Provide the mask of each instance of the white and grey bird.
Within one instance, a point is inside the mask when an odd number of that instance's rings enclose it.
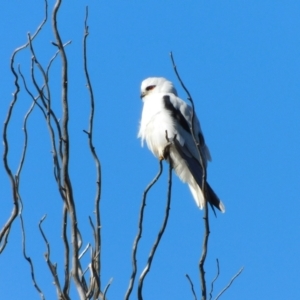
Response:
[[[169,161],[171,158],[173,168],[180,179],[188,184],[190,190],[197,205],[201,210],[205,204],[204,196],[201,189],[203,170],[201,166],[198,150],[191,133],[192,112],[192,108],[177,96],[177,92],[171,81],[161,77],[152,77],[144,80],[141,85],[141,97],[143,101],[143,109],[138,136],[142,142],[146,141],[148,147],[157,158]],[[204,168],[211,159],[210,153],[205,141],[200,126],[199,121],[195,113],[194,120],[194,132],[195,138],[200,147]],[[213,206],[217,207],[221,212],[225,212],[225,207],[208,183],[206,183],[206,187],[207,201]],[[166,156],[166,149],[169,150]]]

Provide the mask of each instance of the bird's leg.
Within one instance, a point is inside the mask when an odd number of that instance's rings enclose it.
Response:
[[[168,132],[166,129],[165,131],[165,136],[168,143],[169,145],[170,141],[168,136]]]
[[[169,152],[170,152],[169,150],[171,145],[170,141],[165,147],[163,150],[162,155],[159,156],[160,161],[163,160],[167,160],[169,156]]]
[[[165,130],[165,136],[168,143],[166,145],[162,153],[163,154],[159,156],[159,160],[164,160],[164,159],[166,160],[169,156],[170,150],[169,152],[170,148],[170,147],[172,143],[173,142],[169,140],[171,139],[169,139],[167,130]],[[176,134],[173,139],[173,140],[176,139]]]
[[[160,162],[161,161],[165,159],[164,155],[160,155],[159,158]]]

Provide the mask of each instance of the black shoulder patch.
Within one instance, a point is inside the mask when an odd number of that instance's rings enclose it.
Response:
[[[168,95],[163,96],[163,97],[165,108],[171,112],[171,116],[175,119],[177,120],[184,130],[191,134],[190,126],[189,126],[188,122],[182,114],[180,110],[176,109],[171,102],[170,99],[169,95]]]
[[[201,147],[205,145],[204,135],[203,137],[202,133],[199,133],[198,137],[199,139],[200,145]]]

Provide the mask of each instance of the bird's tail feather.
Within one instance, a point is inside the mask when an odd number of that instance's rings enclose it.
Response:
[[[212,209],[215,213],[214,207],[215,207],[223,213],[225,212],[225,207],[224,205],[213,190],[207,182],[206,184],[206,194],[208,203],[211,205]],[[194,181],[189,183],[189,187],[195,201],[197,205],[200,209],[203,209],[205,202],[202,190],[198,184]]]
[[[173,147],[168,160],[172,160],[173,167],[175,171],[181,180],[188,183],[190,189],[198,207],[202,209],[205,203],[203,193],[201,189],[203,176],[203,172],[202,167],[199,161],[188,152],[188,149],[180,145],[180,143],[175,139],[173,145],[176,147]],[[206,193],[207,201],[211,204],[212,208],[217,207],[221,212],[225,212],[225,207],[224,205],[213,190],[207,182],[206,184]]]
[[[214,206],[220,210],[223,214],[225,211],[225,207],[221,200],[219,198],[207,182],[206,184],[206,188],[207,200],[211,205],[213,209],[213,205]]]

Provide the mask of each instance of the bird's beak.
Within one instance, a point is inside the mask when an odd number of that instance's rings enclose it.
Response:
[[[140,96],[141,100],[146,94],[146,92],[142,92]]]

